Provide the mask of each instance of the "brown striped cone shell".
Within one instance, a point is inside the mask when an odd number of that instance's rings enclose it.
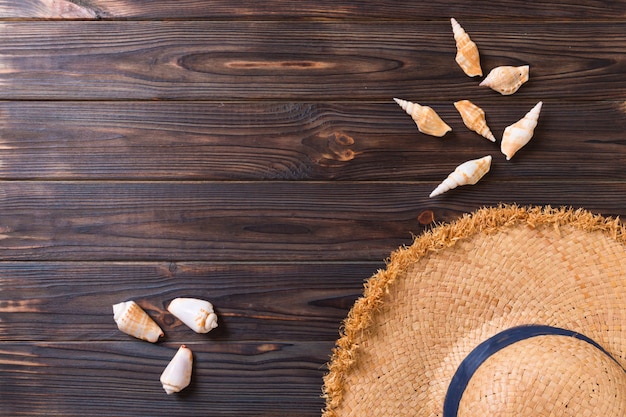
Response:
[[[197,333],[207,333],[214,328],[218,327],[217,316],[214,311],[213,306],[210,302],[204,300],[192,298],[176,298],[170,302],[167,309],[172,314]]]
[[[190,384],[193,364],[193,354],[191,350],[182,344],[176,353],[164,370],[160,377],[160,381],[165,391],[168,395],[182,390]]]
[[[456,42],[457,52],[455,60],[457,63],[466,74],[471,77],[482,76],[483,74],[480,64],[480,59],[478,49],[476,45],[465,31],[455,19],[451,17],[451,21],[455,42]]]
[[[457,109],[462,117],[464,124],[471,130],[479,134],[492,142],[496,141],[495,137],[491,131],[487,124],[484,110],[474,104],[468,100],[462,100],[454,103],[455,108]]]
[[[494,68],[479,85],[482,86],[486,86],[503,95],[510,95],[515,93],[523,84],[529,80],[529,65],[515,67],[513,66],[502,66]]]
[[[463,185],[474,185],[490,170],[492,158],[490,154],[482,158],[467,161],[458,166],[436,189],[432,191],[429,197],[433,197],[444,193],[447,191]]]
[[[509,126],[505,129],[501,143],[501,152],[505,155],[507,160],[511,159],[515,153],[528,143],[534,134],[534,130],[537,124],[542,105],[541,100],[521,119],[515,123]]]
[[[114,319],[120,331],[137,338],[154,343],[164,334],[161,329],[140,306],[133,301],[127,301],[113,305]]]
[[[441,137],[453,129],[443,121],[440,117],[432,108],[408,101],[402,99],[394,98],[394,101],[409,114],[416,124],[420,132],[437,137]]]

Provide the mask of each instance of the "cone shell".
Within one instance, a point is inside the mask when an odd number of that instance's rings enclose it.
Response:
[[[193,364],[193,355],[191,350],[184,345],[181,345],[177,352],[171,360],[161,375],[160,378],[163,388],[168,395],[182,390],[190,384]]]
[[[466,161],[457,167],[436,189],[432,191],[429,197],[433,197],[442,194],[451,189],[464,185],[475,185],[490,169],[492,158],[489,154],[485,157],[478,159]]]
[[[168,311],[197,333],[207,333],[218,326],[217,320],[217,316],[214,312],[213,305],[208,301],[192,298],[176,298],[169,303],[168,307]]]
[[[515,93],[529,78],[529,65],[515,67],[513,66],[502,66],[494,68],[479,85],[482,86],[486,86],[504,95],[510,95]]]
[[[528,143],[534,134],[534,130],[537,124],[542,105],[541,100],[521,119],[515,123],[509,126],[505,129],[501,143],[501,152],[505,155],[507,160],[510,160],[516,152]]]
[[[164,334],[161,329],[140,306],[133,301],[127,301],[113,305],[114,319],[120,331],[137,338],[154,343]]]
[[[450,126],[446,124],[432,108],[408,101],[402,99],[394,98],[394,101],[404,110],[409,114],[416,124],[420,132],[437,137],[441,137],[453,129]]]
[[[468,100],[462,100],[454,103],[454,105],[461,115],[464,123],[468,128],[493,142],[496,141],[495,137],[488,126],[486,120],[484,111],[479,107]]]
[[[451,21],[455,42],[456,42],[457,52],[455,60],[464,72],[471,77],[478,76],[482,76],[483,74],[480,64],[480,59],[478,49],[476,45],[465,31],[455,19],[451,17]]]

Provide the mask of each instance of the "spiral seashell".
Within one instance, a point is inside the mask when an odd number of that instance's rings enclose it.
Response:
[[[515,123],[505,128],[501,144],[501,152],[505,155],[507,160],[509,160],[514,156],[516,152],[528,143],[534,134],[534,130],[537,124],[542,105],[541,100],[521,119]]]
[[[462,100],[454,103],[454,105],[461,115],[464,123],[469,129],[479,134],[492,142],[496,141],[495,137],[486,123],[485,112],[479,107],[468,100]]]
[[[137,338],[154,343],[164,334],[161,329],[140,306],[133,301],[127,301],[113,305],[114,319],[120,331]]]
[[[466,74],[471,77],[478,76],[482,76],[483,74],[480,64],[480,59],[478,49],[476,45],[465,31],[455,19],[451,17],[451,21],[455,42],[456,42],[457,52],[455,60]]]
[[[420,132],[430,135],[440,137],[444,136],[448,132],[452,130],[452,128],[446,124],[432,108],[408,101],[402,99],[394,98],[395,102],[412,117]]]
[[[193,354],[191,350],[182,344],[176,353],[164,370],[160,377],[163,388],[168,395],[182,390],[190,384],[193,364]]]
[[[492,158],[489,154],[482,158],[467,161],[458,166],[436,189],[432,191],[429,197],[433,197],[442,194],[451,189],[464,185],[475,185],[490,169]]]
[[[494,68],[478,86],[486,86],[504,95],[510,95],[516,92],[529,78],[529,65],[515,67],[513,66],[502,66]]]
[[[197,333],[207,333],[218,326],[217,320],[217,316],[214,312],[212,304],[207,301],[193,298],[176,298],[170,302],[167,309],[172,314]]]

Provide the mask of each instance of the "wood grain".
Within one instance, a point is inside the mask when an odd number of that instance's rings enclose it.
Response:
[[[275,0],[271,2],[256,0],[235,3],[223,0],[212,1],[209,8],[204,0],[162,0],[156,1],[134,0],[23,0],[16,2],[0,0],[0,18],[75,18],[112,19],[116,18],[149,19],[356,19],[396,19],[426,21],[434,19],[447,19],[451,16],[461,16],[465,18],[482,19],[496,18],[504,20],[571,19],[595,19],[622,20],[626,15],[626,8],[623,2],[603,2],[591,0],[568,1],[566,7],[559,1],[526,2],[522,5],[519,1],[507,0],[496,2],[485,0],[467,2],[459,0],[447,1],[414,2],[405,0],[397,1],[374,1],[370,0],[344,1],[317,0],[313,1]]]
[[[544,104],[534,139],[509,163],[504,162],[498,142],[505,127],[519,119],[534,105],[533,101],[514,101],[506,104],[498,100],[475,101],[485,109],[492,130],[498,138],[497,143],[491,143],[467,129],[451,103],[430,103],[454,129],[444,139],[438,139],[419,133],[414,123],[394,102],[326,102],[322,103],[242,102],[215,103],[211,102],[0,102],[0,178],[7,180],[112,180],[289,181],[293,180],[392,181],[439,181],[466,158],[494,155],[492,182],[570,180],[573,170],[600,181],[624,180],[625,112],[623,103],[549,101]]]
[[[180,344],[151,344],[146,342],[34,343],[3,343],[0,353],[0,380],[4,381],[0,399],[3,405],[0,415],[8,416],[54,415],[73,416],[97,415],[102,416],[138,416],[138,409],[142,415],[210,415],[214,416],[275,415],[315,416],[323,406],[321,395],[322,377],[328,357],[322,352],[329,352],[333,342],[299,342],[277,343],[271,339],[245,343],[186,343],[195,355],[192,383],[181,395],[166,396],[159,381],[160,374],[173,356]]]
[[[0,246],[0,258],[7,260],[126,260],[271,261],[338,261],[357,260],[380,261],[398,246],[411,242],[411,236],[422,232],[425,226],[418,221],[423,210],[433,210],[436,221],[449,221],[468,211],[487,205],[497,205],[501,202],[581,206],[608,215],[624,215],[623,196],[626,190],[624,181],[582,182],[578,177],[571,181],[498,183],[486,178],[476,186],[461,187],[436,200],[427,197],[437,183],[385,183],[267,182],[204,183],[14,182],[4,182],[0,196],[0,209],[3,213]]]
[[[383,265],[382,260],[376,263],[354,262],[330,263],[200,263],[178,262],[132,263],[110,262],[0,262],[0,342],[20,342],[26,340],[40,342],[136,342],[132,338],[119,331],[113,319],[112,305],[127,300],[134,300],[159,324],[165,334],[158,344],[194,343],[207,344],[238,343],[269,340],[279,343],[322,341],[332,342],[337,338],[339,326],[356,298],[361,295],[364,281]],[[167,311],[168,302],[177,297],[194,297],[209,300],[214,306],[219,317],[219,327],[206,334],[195,334]]]
[[[322,378],[342,321],[368,279],[396,249],[439,223],[452,221],[480,207],[508,203],[581,207],[601,215],[626,217],[626,159],[626,2],[582,0],[572,2],[464,1],[337,1],[63,0],[0,0],[0,399],[0,416],[91,416],[198,415],[225,416],[320,416]],[[484,73],[496,66],[530,64],[531,78],[514,96],[503,97],[465,76],[453,60],[456,51],[449,20],[454,15],[479,46]],[[511,161],[506,163],[497,146],[466,130],[452,102],[468,98],[483,107],[496,137],[540,99],[545,103],[533,140]],[[166,336],[155,345],[121,334],[112,318],[112,303],[134,299],[165,329]],[[165,310],[170,300],[183,295],[212,300],[219,316],[220,327],[207,335],[194,334]],[[494,155],[492,170],[477,186],[454,189],[435,200],[427,196],[460,162],[487,154]],[[179,395],[165,396],[158,376],[182,343],[192,347],[196,360],[192,385]],[[420,134],[408,116],[391,100],[395,96],[433,106],[454,129],[442,140]]]
[[[97,22],[81,21],[68,23],[69,22],[1,22],[0,42],[3,46],[0,62],[0,99],[23,100],[111,100],[130,99],[211,100],[220,102],[236,100],[386,100],[395,96],[426,102],[452,102],[460,98],[495,99],[499,95],[464,75],[454,60],[456,50],[449,22],[428,22],[418,25],[402,23],[288,22],[240,22],[190,21],[182,25],[175,22]],[[626,24],[528,23],[465,25],[480,48],[484,70],[500,65],[531,64],[531,81],[516,93],[514,100],[624,100],[626,96],[625,56]],[[591,44],[585,39],[598,39]]]

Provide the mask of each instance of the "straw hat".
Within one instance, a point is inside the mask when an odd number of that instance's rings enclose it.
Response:
[[[416,239],[412,246],[397,250],[389,259],[385,270],[381,270],[366,282],[364,294],[354,305],[344,323],[324,379],[325,417],[364,416],[584,416],[625,417],[626,410],[626,229],[619,220],[595,215],[581,209],[504,206],[482,209],[451,224],[437,226]]]

